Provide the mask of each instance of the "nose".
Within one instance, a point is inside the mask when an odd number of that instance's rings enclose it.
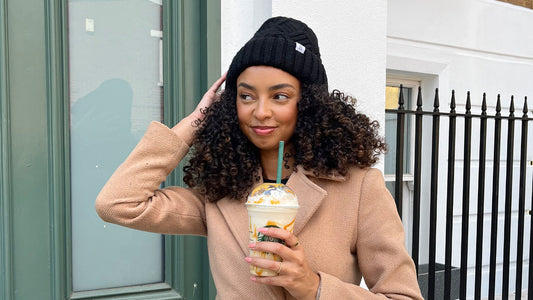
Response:
[[[263,120],[272,117],[272,111],[269,100],[261,98],[257,103],[257,106],[254,112],[255,117],[259,120]]]

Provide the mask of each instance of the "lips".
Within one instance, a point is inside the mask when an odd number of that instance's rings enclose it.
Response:
[[[262,136],[271,134],[276,128],[277,127],[263,126],[253,126],[251,127],[255,134],[260,135]]]

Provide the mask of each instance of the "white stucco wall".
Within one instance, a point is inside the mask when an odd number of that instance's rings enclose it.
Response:
[[[533,26],[533,10],[493,0],[443,0],[433,1],[397,0],[388,2],[389,14],[387,28],[388,41],[387,62],[388,68],[425,73],[438,73],[441,91],[448,94],[452,88],[461,96],[458,100],[464,99],[467,90],[471,91],[473,99],[481,99],[482,93],[487,92],[489,105],[495,105],[496,94],[500,93],[504,104],[508,105],[511,94],[522,103],[524,96],[533,95],[533,85],[530,84],[533,73],[533,36],[530,31]]]
[[[280,1],[222,0],[222,70],[226,70],[229,66],[234,55],[255,32],[264,21],[271,16],[283,15],[301,20],[313,29],[318,38],[322,59],[327,73],[330,90],[338,89],[357,98],[360,110],[382,123],[384,119],[384,99],[386,43],[386,0],[363,0],[355,1],[345,0],[332,2],[316,0],[306,1]]]
[[[265,20],[272,16],[271,1],[269,0],[260,1],[246,0],[221,0],[221,69],[223,73],[228,69],[234,56],[237,52],[253,35]]]

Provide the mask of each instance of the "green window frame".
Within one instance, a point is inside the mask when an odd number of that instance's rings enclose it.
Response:
[[[164,283],[73,293],[71,279],[71,261],[69,145],[69,118],[67,12],[68,0],[51,0],[30,2],[13,0],[0,0],[0,159],[0,268],[6,272],[0,272],[0,298],[5,299],[174,299],[214,299],[216,293],[209,269],[205,238],[185,236],[165,236],[165,267]],[[220,74],[220,1],[200,0],[163,0],[164,108],[164,123],[170,127],[192,110],[207,88]],[[167,179],[166,185],[182,185],[182,175],[179,167]]]
[[[7,40],[7,8],[4,0],[0,0],[0,271],[0,298],[9,300],[13,290],[11,277],[8,275],[12,273],[11,253],[12,235],[9,230],[12,226],[11,212],[12,210],[10,202],[6,200],[11,198],[11,190],[8,178],[11,178],[11,167],[9,157],[11,157],[9,132],[10,132],[8,119],[10,108],[7,100],[9,93],[7,58],[8,56],[8,50],[6,46]]]

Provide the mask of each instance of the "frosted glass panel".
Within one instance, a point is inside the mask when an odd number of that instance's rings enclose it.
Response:
[[[95,198],[109,177],[135,146],[151,120],[162,120],[162,94],[160,62],[161,48],[161,1],[133,0],[111,1],[70,1],[68,3],[69,17],[69,56],[71,123],[72,261],[73,291],[80,291],[152,283],[163,281],[163,235],[142,232],[106,223],[97,216],[94,207]]]

